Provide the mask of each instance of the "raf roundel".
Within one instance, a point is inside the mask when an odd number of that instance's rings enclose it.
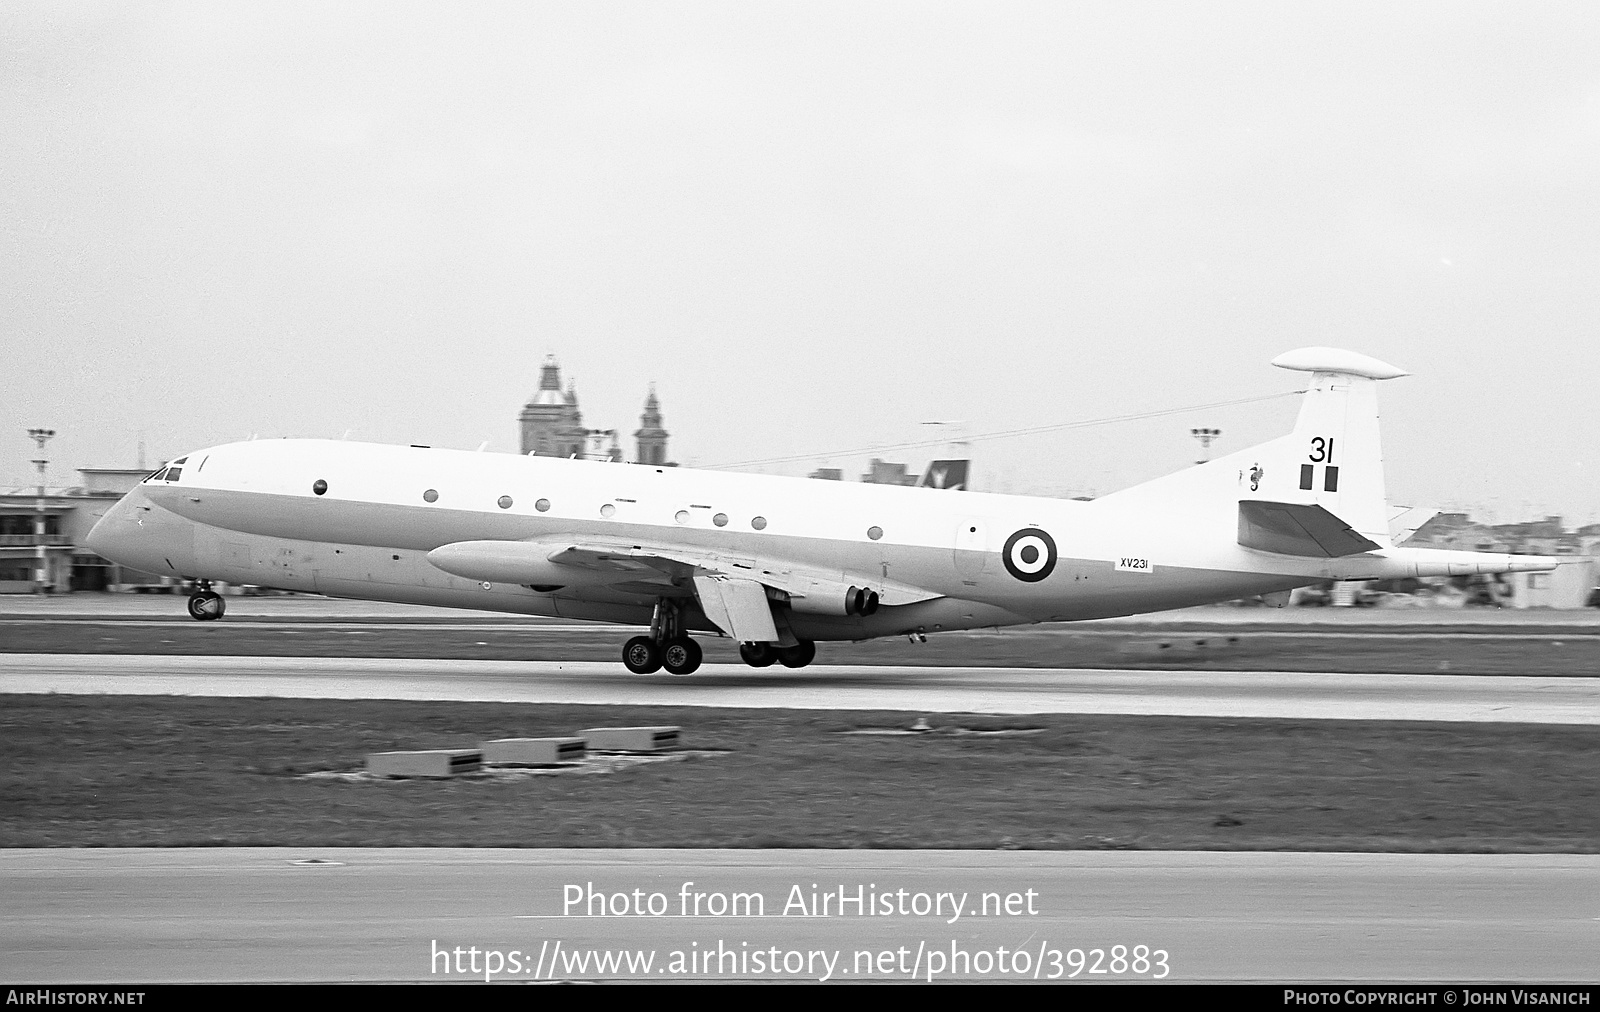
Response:
[[[1006,569],[1013,577],[1025,582],[1039,582],[1049,576],[1057,561],[1057,548],[1051,536],[1043,530],[1035,528],[1024,528],[1011,535],[1007,540],[1002,551],[1002,559]]]

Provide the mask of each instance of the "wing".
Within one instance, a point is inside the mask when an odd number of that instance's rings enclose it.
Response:
[[[846,592],[861,586],[878,592],[882,604],[892,606],[935,599],[945,595],[863,573],[826,569],[774,558],[738,555],[690,546],[669,546],[586,539],[560,542],[561,547],[549,555],[552,563],[596,568],[641,563],[676,577],[692,578],[697,575],[715,575],[756,582],[791,600],[803,600],[815,605],[818,598],[844,597]]]
[[[452,543],[429,552],[428,560],[441,570],[468,579],[552,588],[595,586],[652,597],[696,597],[708,619],[729,635],[742,641],[778,642],[770,605],[771,601],[787,602],[794,611],[847,615],[858,590],[872,590],[881,605],[892,606],[934,599],[943,595],[870,575],[791,563],[783,560],[731,554],[692,546],[676,546],[603,539],[543,539],[525,541],[477,541]]]

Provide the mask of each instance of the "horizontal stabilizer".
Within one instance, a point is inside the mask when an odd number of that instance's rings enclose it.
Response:
[[[1380,545],[1358,533],[1342,520],[1319,505],[1247,500],[1240,500],[1237,539],[1240,545],[1257,550],[1295,556],[1336,558],[1381,549]]]
[[[1428,521],[1439,515],[1440,510],[1422,507],[1389,506],[1389,531],[1392,544],[1397,546],[1407,541]]]

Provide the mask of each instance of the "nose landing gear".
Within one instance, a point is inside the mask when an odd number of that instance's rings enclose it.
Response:
[[[225,614],[226,606],[223,598],[211,590],[210,581],[201,581],[197,586],[197,590],[188,598],[187,607],[189,616],[198,621],[210,621],[220,619]]]

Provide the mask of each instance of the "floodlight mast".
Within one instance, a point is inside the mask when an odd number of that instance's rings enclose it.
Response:
[[[47,442],[56,434],[54,429],[30,428],[27,433],[37,444],[38,457],[32,461],[38,471],[38,479],[34,526],[35,562],[35,575],[33,593],[42,595],[46,592],[47,584],[46,527],[45,499],[46,495],[46,469],[48,462],[44,455]]]
[[[1212,442],[1222,435],[1222,430],[1216,428],[1202,427],[1200,428],[1191,428],[1191,435],[1201,443],[1202,451],[1201,459],[1196,461],[1196,465],[1207,463],[1209,459],[1209,448]]]

